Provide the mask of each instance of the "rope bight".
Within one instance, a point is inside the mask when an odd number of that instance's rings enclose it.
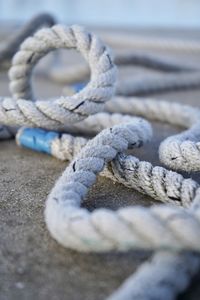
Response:
[[[146,299],[172,299],[189,284],[191,277],[198,271],[200,264],[200,256],[191,251],[200,252],[199,234],[200,226],[200,191],[198,183],[175,172],[161,167],[154,167],[148,162],[140,162],[136,157],[123,153],[129,148],[139,147],[151,140],[152,131],[150,123],[140,117],[181,125],[187,130],[162,142],[159,151],[160,159],[169,167],[176,170],[199,171],[199,109],[175,103],[159,102],[149,99],[144,100],[136,98],[110,97],[114,96],[116,81],[116,68],[109,50],[97,37],[78,26],[66,27],[57,24],[51,28],[41,29],[22,43],[19,51],[15,54],[9,74],[12,97],[2,97],[0,101],[0,121],[1,125],[37,127],[41,129],[27,128],[20,128],[16,136],[18,144],[32,147],[51,154],[61,159],[72,161],[56,183],[47,200],[45,210],[45,221],[52,236],[62,245],[80,251],[104,252],[113,250],[126,251],[132,249],[158,250],[150,262],[143,264],[134,275],[129,278],[121,288],[108,299],[113,300]],[[57,99],[44,101],[35,100],[31,88],[31,73],[36,63],[50,51],[59,48],[77,49],[88,63],[91,71],[90,82],[80,91],[72,96],[63,96]],[[97,209],[91,212],[81,206],[84,197],[100,172],[105,176],[137,190],[158,200],[172,204],[158,205],[148,208],[140,206],[120,208],[116,211],[105,209]],[[74,137],[69,133],[97,135],[89,140],[82,137]],[[190,252],[180,254],[181,249]],[[46,131],[44,129],[57,131],[58,132]],[[1,127],[4,132],[6,127]]]

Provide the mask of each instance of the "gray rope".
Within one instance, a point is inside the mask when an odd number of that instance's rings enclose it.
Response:
[[[111,299],[130,299],[137,295],[141,299],[149,299],[153,298],[154,299],[159,295],[160,299],[174,299],[175,295],[186,288],[191,278],[198,270],[199,262],[198,258],[192,255],[180,255],[182,256],[166,253],[160,253],[155,255],[154,259],[152,261],[141,266],[138,271],[125,282],[119,291],[115,292]],[[178,178],[172,176],[170,181],[166,179],[165,183],[168,188],[163,187],[163,190],[167,192],[171,190],[177,197],[177,187],[179,192],[179,187],[182,192],[180,196],[181,200],[185,199],[185,195],[189,194],[194,197],[195,193],[194,194],[190,188],[192,185],[192,181],[185,179],[186,185],[180,183],[180,179],[184,179],[181,175],[165,170],[170,175],[176,175]],[[70,135],[71,139],[68,144],[66,142],[60,149],[63,154],[62,148],[65,152],[66,151],[73,147],[79,139],[81,139],[82,143],[79,147],[74,147],[78,154],[87,140],[82,138],[72,138]],[[114,121],[119,120],[119,114],[117,116],[111,119],[110,123]],[[184,192],[184,186],[189,188],[189,193]],[[138,180],[139,183],[142,177],[147,178],[147,176],[141,174],[141,176]],[[62,135],[63,142],[68,140],[64,137],[68,135]],[[198,185],[194,181],[194,187],[198,189]],[[187,202],[182,201],[182,205],[188,205]],[[145,187],[145,182],[143,179],[142,186]],[[181,276],[177,276],[177,272],[181,272]],[[142,192],[149,194],[147,189]],[[132,169],[132,176],[134,176],[134,169]],[[160,200],[162,200],[163,193],[162,192]],[[154,274],[153,278],[148,274]],[[148,174],[151,180],[151,173]],[[131,171],[130,164],[128,170]],[[148,287],[148,293],[145,288]],[[54,144],[58,144],[56,140]],[[164,201],[168,202],[165,198]]]
[[[87,143],[85,147],[76,158],[69,166],[57,182],[49,197],[46,207],[46,219],[47,225],[53,237],[63,245],[75,249],[89,251],[124,250],[144,248],[149,249],[166,249],[179,250],[183,249],[200,251],[200,243],[198,237],[200,228],[199,215],[199,192],[196,193],[195,202],[195,210],[178,209],[177,207],[157,206],[148,209],[141,207],[119,209],[117,213],[104,209],[100,209],[90,213],[79,207],[81,200],[90,186],[94,183],[97,173],[103,170],[104,164],[112,160],[116,157],[117,153],[126,150],[128,146],[136,146],[147,139],[149,139],[149,132],[148,125],[141,120],[139,122],[117,125],[110,129],[105,129],[93,139]]]
[[[142,162],[133,156],[123,154],[119,154],[116,159],[111,162],[101,175],[108,177],[114,181],[118,181],[126,186],[137,190],[152,197],[154,199],[183,206],[188,207],[194,198],[196,191],[199,186],[196,182],[190,179],[186,179],[181,175],[161,167],[154,167],[148,162]],[[106,128],[111,127],[117,124],[128,122],[138,121],[138,118],[119,114],[98,113],[68,128],[68,131],[76,133],[96,134]],[[51,141],[51,154],[61,160],[72,160],[88,142],[88,138],[79,137],[75,137],[69,134],[61,134]],[[189,124],[194,121],[194,116],[193,111],[197,111],[193,108],[174,103],[169,111],[167,113],[167,108],[171,105],[166,102],[158,102],[164,113],[163,120],[167,120],[170,115],[170,110],[173,110],[173,115],[171,112],[171,121],[176,124],[183,125]],[[17,142],[20,146],[20,138],[23,133],[24,129],[23,127],[18,133],[16,137]],[[148,108],[153,107],[148,104],[153,103],[153,100],[146,100],[145,102]],[[108,107],[113,102],[117,102],[118,97],[107,103]],[[159,107],[156,105],[157,110],[159,118],[162,118],[162,112],[159,113]],[[137,99],[126,100],[129,101],[133,104],[134,100],[137,106]],[[150,115],[152,120],[154,111],[152,110]],[[148,110],[146,107],[145,113],[147,117]],[[116,106],[112,104],[117,111],[117,104]],[[129,114],[132,111],[130,106]],[[37,135],[34,140],[37,142]],[[142,145],[142,141],[140,141],[140,145]],[[177,114],[180,118],[176,117]],[[140,100],[140,106],[142,105]]]
[[[172,124],[182,126],[189,129],[177,135],[172,136],[164,140],[159,147],[159,157],[162,162],[169,167],[176,170],[193,171],[200,171],[200,148],[199,143],[200,137],[199,133],[200,129],[200,112],[199,108],[194,108],[186,105],[182,105],[175,103],[171,103],[163,101],[154,101],[150,99],[145,100],[142,101],[136,98],[130,98],[127,100],[120,98],[115,98],[107,104],[107,109],[109,112],[132,113],[151,119],[166,121]]]
[[[66,127],[67,131],[72,133],[87,134],[92,135],[96,134],[107,127],[113,127],[111,126],[124,122],[128,122],[132,119],[128,116],[121,116],[124,114],[138,115],[146,118],[150,120],[156,120],[184,127],[189,129],[177,135],[169,137],[162,142],[159,148],[159,157],[164,164],[172,169],[189,171],[198,171],[200,170],[199,127],[200,109],[186,105],[182,105],[178,103],[172,103],[164,101],[160,101],[149,99],[130,98],[126,99],[121,97],[114,97],[112,100],[107,102],[104,109],[113,114],[103,113],[99,113],[89,117],[82,121]],[[68,147],[62,145],[65,141],[66,138],[64,138],[58,142],[61,146],[61,149],[67,149],[62,154],[57,145],[55,141],[52,148],[53,155],[59,158],[68,159],[67,157]],[[76,148],[72,152],[76,153]],[[120,172],[123,173],[125,169]]]

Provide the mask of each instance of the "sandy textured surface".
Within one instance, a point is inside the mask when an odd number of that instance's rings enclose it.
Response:
[[[55,300],[102,300],[120,285],[138,266],[141,262],[147,258],[148,254],[140,252],[131,252],[127,254],[120,254],[112,253],[103,255],[91,254],[83,254],[68,250],[57,244],[50,236],[46,228],[43,215],[45,200],[54,183],[66,166],[66,164],[46,155],[35,153],[29,150],[17,147],[14,141],[3,141],[0,146],[0,189],[1,193],[0,210],[0,300],[23,300],[32,299],[44,300],[48,299]],[[127,188],[100,177],[90,192],[85,205],[91,209],[98,207],[109,207],[115,209],[120,206],[139,204],[148,205],[152,204],[153,200]],[[157,153],[158,146],[162,139],[173,133],[178,132],[179,128],[173,128],[167,125],[154,123],[154,138],[152,143],[133,153],[140,158],[148,160],[155,164],[159,164]],[[158,98],[168,99],[199,106],[200,90],[155,95]],[[44,97],[61,94],[61,88],[45,79],[37,79],[35,81],[35,87],[39,96]],[[200,299],[199,274],[188,291],[180,299]],[[0,95],[8,95],[8,82],[5,74],[0,74]],[[198,61],[198,57],[187,56],[187,62]],[[134,74],[138,72],[138,68],[130,73],[130,70],[123,73]],[[194,179],[200,179],[198,175],[190,174]]]

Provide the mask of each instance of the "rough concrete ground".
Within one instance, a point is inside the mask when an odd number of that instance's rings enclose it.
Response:
[[[67,164],[44,154],[37,153],[17,147],[14,141],[3,141],[0,145],[0,189],[1,193],[0,210],[0,300],[11,300],[18,299],[23,300],[32,299],[44,300],[48,299],[55,300],[102,300],[118,287],[129,275],[133,273],[141,262],[149,257],[149,253],[133,252],[122,254],[113,253],[107,254],[84,254],[66,249],[56,243],[50,236],[46,228],[43,215],[45,200],[55,181],[65,168]],[[142,195],[133,190],[128,189],[119,184],[114,184],[108,179],[100,178],[90,191],[85,205],[91,209],[98,207],[109,207],[115,209],[120,206],[134,205],[136,204],[149,205],[153,203],[152,199]],[[152,143],[134,152],[140,159],[149,160],[155,165],[159,165],[157,150],[160,142],[169,135],[177,132],[181,129],[158,123],[154,123],[154,137]],[[199,106],[200,90],[196,90],[156,95],[155,97]],[[36,78],[34,83],[38,96],[47,97],[61,94],[61,88],[54,83],[50,82],[46,79]],[[179,297],[181,299],[188,300],[200,299],[199,274],[188,291]],[[5,74],[0,74],[0,95],[8,95],[8,81]],[[198,57],[187,55],[187,61],[198,62]],[[138,68],[123,72],[132,76],[138,72]],[[199,175],[190,174],[195,180],[200,180]],[[184,57],[178,57],[180,61]]]

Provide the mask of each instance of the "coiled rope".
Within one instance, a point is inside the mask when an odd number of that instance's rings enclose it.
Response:
[[[162,168],[156,173],[164,176],[171,192],[167,192],[161,180],[159,193],[152,192],[152,186],[158,184],[156,177],[149,185],[149,180],[144,171],[140,180],[146,183],[146,191],[133,178],[133,186],[137,186],[142,192],[164,201],[168,197],[169,201],[188,207],[192,201],[191,207],[181,209],[174,206],[157,206],[149,208],[139,207],[131,207],[120,209],[116,212],[105,209],[98,209],[91,213],[80,206],[87,191],[94,182],[97,175],[108,164],[106,172],[117,179],[124,175],[119,168],[135,174],[135,170],[128,167],[135,166],[139,169],[139,161],[135,158],[122,154],[126,149],[140,146],[151,138],[151,128],[148,122],[140,118],[134,118],[118,115],[111,116],[105,113],[102,117],[112,123],[112,127],[105,129],[87,143],[85,147],[77,154],[56,184],[49,196],[46,204],[45,217],[47,225],[53,237],[63,245],[80,251],[93,251],[124,250],[139,248],[146,249],[191,250],[200,251],[200,244],[198,240],[200,207],[199,202],[200,196],[198,183],[185,179],[178,174],[169,172]],[[111,57],[106,47],[93,35],[88,33],[80,27],[74,26],[68,28],[57,25],[50,29],[42,29],[22,44],[20,50],[15,56],[10,73],[12,98],[2,98],[0,105],[0,123],[8,125],[39,127],[57,130],[74,130],[75,122],[86,122],[88,116],[102,110],[103,105],[114,93],[116,74],[116,70]],[[64,97],[51,101],[26,101],[33,99],[29,81],[33,67],[37,61],[49,51],[59,48],[77,48],[89,63],[91,70],[91,80],[83,90],[71,97]],[[169,277],[175,257],[180,258],[180,265],[183,270],[182,280],[179,285],[176,279],[172,289],[170,285],[164,290],[172,297],[187,285],[191,275],[198,269],[199,261],[190,255],[187,262],[179,256],[173,255],[160,260],[158,264],[164,266],[168,262],[168,272],[162,274],[163,280]],[[181,125],[192,126],[187,132],[181,135],[181,142],[188,139],[192,142],[198,139],[198,110],[190,108],[188,115],[186,107],[179,109],[180,118],[176,121]],[[149,278],[145,267],[137,272],[134,282],[138,280],[140,284],[131,289],[128,283],[117,295],[113,295],[112,299],[129,299],[135,295],[141,295],[141,281],[146,277],[146,284]],[[155,281],[156,285],[152,291],[147,291],[145,299],[150,299],[158,288],[157,295],[161,295],[159,287],[160,282]],[[155,102],[151,101],[148,107],[151,117],[155,112]],[[108,103],[107,109],[112,110],[112,102]],[[144,104],[144,110],[138,114],[144,115],[147,110]],[[151,179],[152,165],[147,173]],[[196,118],[191,118],[191,112],[195,112]],[[150,268],[155,268],[156,258]],[[124,291],[126,291],[127,298],[122,298]],[[161,152],[165,160],[165,153],[161,147]],[[173,178],[174,186],[170,181],[171,173]],[[163,111],[166,120],[170,117]],[[193,168],[189,162],[185,165]],[[161,146],[165,148],[166,140]],[[175,164],[175,168],[180,168],[181,166]],[[71,157],[75,151],[72,148]],[[183,120],[189,121],[184,125]],[[84,138],[80,143],[85,144]],[[124,123],[116,125],[119,121]],[[122,181],[128,181],[124,177]]]
[[[116,71],[111,59],[108,49],[93,35],[86,32],[79,26],[75,26],[67,28],[57,25],[49,29],[42,29],[36,33],[33,37],[30,37],[23,42],[18,53],[14,57],[12,66],[9,72],[9,76],[11,80],[10,88],[14,98],[5,97],[0,99],[0,119],[2,124],[20,126],[39,127],[56,130],[65,128],[65,125],[82,120],[91,114],[103,109],[102,104],[111,97],[114,91],[115,76]],[[91,68],[91,81],[81,92],[71,97],[61,97],[52,101],[26,101],[33,99],[30,83],[31,70],[38,61],[41,58],[49,52],[59,48],[66,48],[70,49],[75,48],[80,51],[88,62]],[[2,128],[2,137],[10,136],[10,130],[7,128]]]
[[[120,154],[117,159],[112,161],[108,168],[101,174],[108,177],[114,181],[118,181],[128,187],[130,187],[148,195],[155,199],[166,202],[170,202],[185,206],[189,206],[194,197],[195,192],[199,185],[190,179],[184,179],[182,175],[167,170],[161,167],[154,167],[148,162],[140,162],[136,157]],[[198,122],[200,111],[196,108],[176,103],[171,103],[164,101],[158,101],[149,99],[143,100],[135,98],[129,98],[127,99],[115,97],[112,100],[107,102],[104,109],[113,114],[103,113],[98,113],[70,127],[68,131],[81,134],[94,135],[104,129],[120,123],[130,122],[138,119],[127,115],[138,115],[153,120],[157,120],[185,127],[189,127]],[[59,159],[71,161],[88,142],[88,138],[74,136],[69,134],[55,134],[50,142],[50,148],[47,152]],[[33,131],[25,128],[21,128],[16,137],[18,144],[23,146],[24,143],[23,136],[29,136],[33,135],[36,146],[41,142],[48,141],[49,132],[41,131],[41,137]],[[194,166],[193,170],[198,168],[198,162],[195,157],[193,162],[191,157],[180,156],[180,160],[190,165],[191,160]],[[168,150],[168,139],[161,144],[160,156],[165,157],[165,149],[164,144]],[[171,156],[175,155],[172,148],[170,142]],[[173,168],[177,170],[174,158],[171,162],[174,162]],[[176,140],[176,136],[170,139]],[[144,142],[141,139],[140,146]],[[180,136],[185,135],[183,132]],[[165,164],[168,165],[167,159]]]

